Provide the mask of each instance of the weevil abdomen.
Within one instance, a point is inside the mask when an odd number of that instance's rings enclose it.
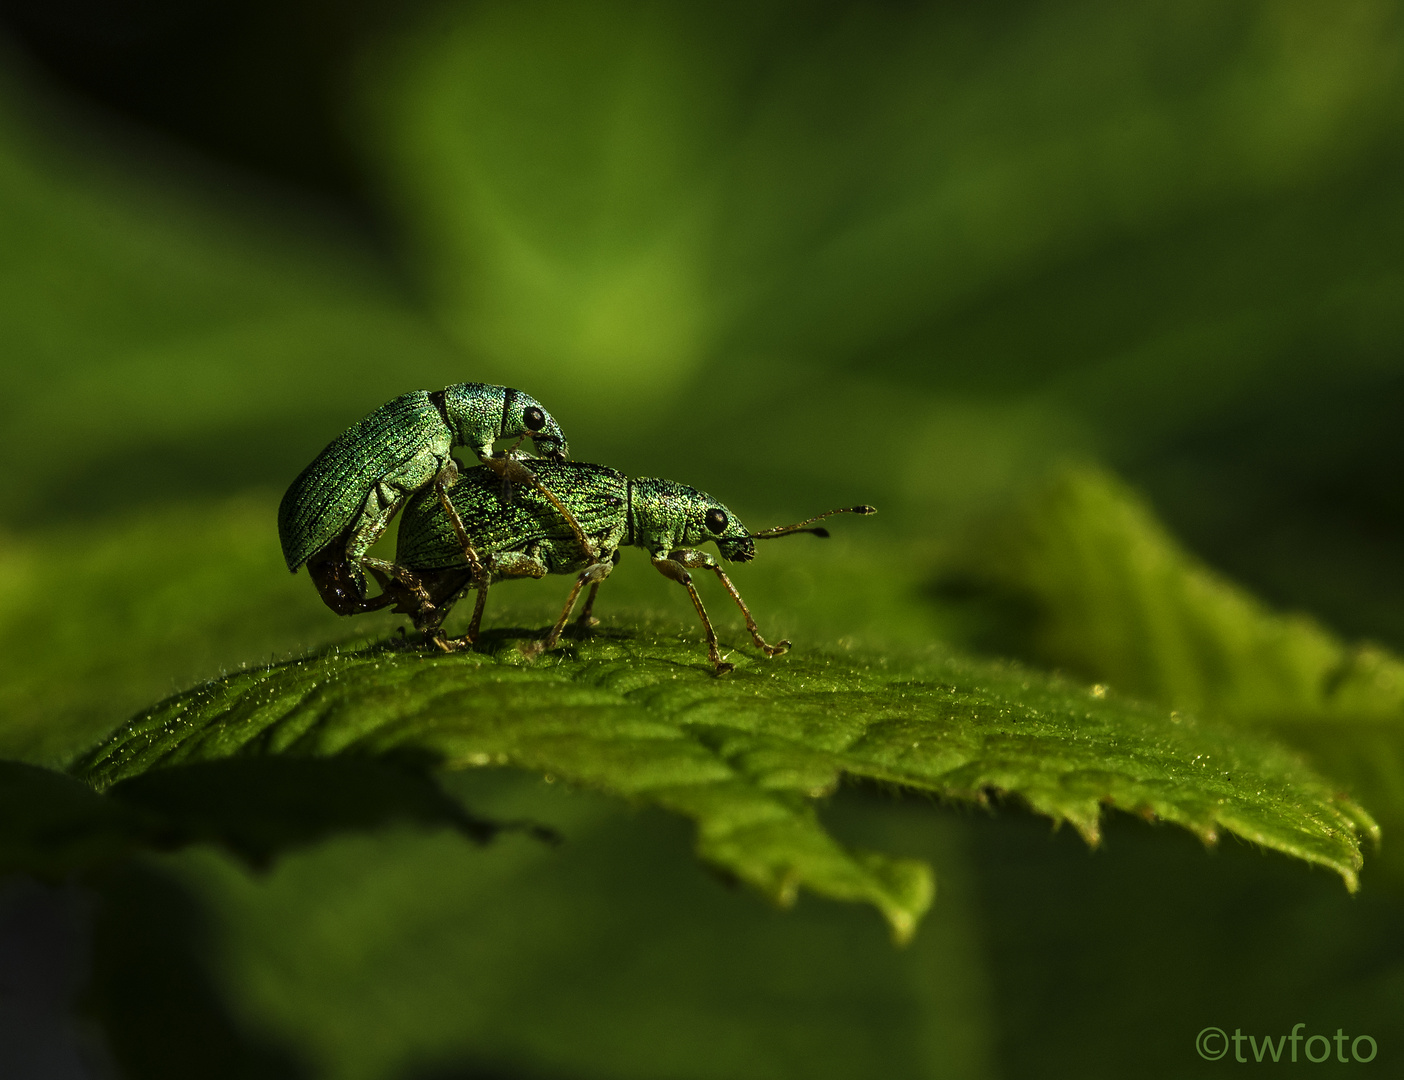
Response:
[[[339,436],[296,478],[283,497],[278,514],[279,534],[286,563],[293,572],[314,555],[338,541],[344,542],[347,559],[354,565],[384,529],[395,509],[410,493],[426,487],[452,461],[453,434],[428,390],[406,393],[381,406]]]

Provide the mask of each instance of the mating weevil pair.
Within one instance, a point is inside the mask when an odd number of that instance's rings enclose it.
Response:
[[[305,560],[325,602],[341,615],[385,608],[407,614],[427,639],[448,652],[477,642],[489,585],[498,580],[559,574],[578,575],[561,614],[545,640],[523,649],[530,656],[555,647],[586,584],[591,587],[578,624],[590,627],[595,596],[626,545],[644,548],[660,573],[686,587],[706,632],[709,657],[717,674],[729,671],[690,571],[713,571],[741,610],[754,642],[768,658],[789,650],[790,642],[766,643],[741,596],[720,565],[696,546],[714,541],[723,560],[743,563],[755,557],[754,541],[803,532],[828,536],[813,523],[837,513],[873,514],[869,505],[834,510],[793,525],[751,533],[722,504],[694,488],[664,479],[630,479],[606,466],[564,461],[565,441],[554,421],[531,399],[504,388],[465,383],[439,395],[505,401],[500,423],[488,418],[480,407],[470,415],[479,426],[452,425],[453,413],[440,413],[446,437],[422,408],[405,408],[436,397],[421,391],[395,399],[335,440],[290,487],[278,515],[285,557],[293,572]],[[490,456],[493,439],[530,434],[547,459],[524,464],[511,454]],[[472,619],[463,638],[447,638],[442,624],[452,606],[469,588],[478,592]],[[403,506],[395,562],[367,558],[366,551]],[[473,448],[484,466],[458,473],[444,438]],[[383,587],[379,595],[367,598],[361,568],[369,571]],[[536,414],[509,415],[514,395]]]
[[[445,492],[459,475],[452,449],[466,446],[505,483],[533,488],[552,498],[512,452],[494,454],[491,447],[497,439],[532,439],[536,450],[547,458],[564,460],[567,442],[556,421],[533,398],[512,388],[465,382],[437,391],[413,391],[389,401],[332,441],[294,481],[281,501],[278,518],[280,538],[288,568],[294,573],[305,563],[323,601],[337,614],[348,615],[376,610],[389,602],[389,598],[367,596],[363,568],[368,565],[389,566],[366,555],[408,496],[431,486],[452,516]],[[483,574],[460,523],[456,530],[470,563]],[[557,502],[555,507],[573,524],[569,512]]]

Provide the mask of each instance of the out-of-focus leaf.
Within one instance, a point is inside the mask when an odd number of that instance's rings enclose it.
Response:
[[[1349,645],[1308,617],[1275,612],[1185,551],[1135,493],[1101,470],[1085,467],[1068,470],[1057,482],[983,531],[939,587],[948,599],[963,598],[971,607],[966,632],[971,643],[1104,681],[1120,690],[1204,716],[1262,727],[1308,753],[1316,767],[1351,787],[1389,827],[1404,820],[1404,661],[1375,645]]]
[[[1015,512],[992,523],[970,547],[971,554],[947,580],[947,595],[963,584],[987,585],[1002,614],[987,625],[989,646],[1107,682],[1134,696],[1166,702],[1179,709],[1243,719],[1284,719],[1330,716],[1404,718],[1404,663],[1377,647],[1349,646],[1306,616],[1278,614],[1186,552],[1131,490],[1101,470],[1073,468]]]
[[[281,852],[348,831],[370,831],[394,824],[449,827],[476,843],[494,838],[500,826],[467,813],[460,803],[443,792],[422,764],[409,760],[343,757],[329,758],[240,758],[209,762],[174,770],[157,770],[109,787],[106,797],[164,823],[167,848],[203,841],[221,844],[255,868],[266,868]]]
[[[500,369],[523,364],[547,386],[595,401],[655,400],[707,364],[747,371],[755,355],[843,361],[869,357],[994,290],[1101,246],[1133,241],[1220,205],[1308,186],[1351,169],[1399,119],[1401,71],[1390,4],[1359,0],[1327,17],[1309,3],[1154,5],[1129,11],[1114,3],[1027,6],[992,19],[986,10],[944,6],[810,7],[784,2],[705,8],[555,0],[448,7],[367,64],[360,102],[373,121],[363,142],[416,238],[450,326]],[[925,337],[919,363],[938,373],[940,345]],[[599,380],[626,370],[628,388]]]
[[[12,529],[46,518],[90,519],[193,493],[225,492],[288,479],[348,422],[411,385],[439,385],[471,377],[445,340],[407,307],[362,245],[275,200],[211,192],[209,178],[175,167],[160,172],[124,165],[114,146],[177,158],[126,133],[110,132],[106,148],[82,142],[11,68],[0,54],[0,337],[5,341],[6,385],[0,406],[0,523]]]
[[[704,869],[688,852],[686,823],[670,815],[511,769],[472,769],[442,778],[464,802],[495,819],[543,821],[563,837],[553,848],[510,833],[488,846],[466,845],[454,836],[401,830],[345,837],[284,857],[265,874],[253,875],[219,853],[196,848],[161,860],[162,870],[198,896],[217,930],[213,975],[240,1026],[265,1042],[295,1047],[311,1072],[328,1080],[444,1080],[466,1076],[609,1077],[618,1080],[762,1080],[794,1071],[826,1080],[876,1073],[899,1080],[975,1080],[996,1075],[995,1032],[982,959],[982,931],[959,816],[874,792],[845,792],[824,809],[824,822],[853,846],[902,851],[943,868],[941,896],[909,948],[891,949],[882,924],[864,909],[805,896],[793,910],[777,911]],[[1329,878],[1284,865],[1285,874],[1325,880],[1343,906],[1350,900]],[[114,971],[113,996],[140,991],[121,971]]]
[[[801,886],[835,898],[870,902],[882,911],[899,937],[908,937],[931,899],[930,871],[916,862],[842,848],[819,826],[815,803],[846,775],[967,800],[1008,793],[1097,842],[1102,807],[1111,806],[1184,825],[1210,841],[1223,829],[1337,871],[1353,889],[1360,861],[1356,832],[1374,830],[1370,818],[1279,750],[1247,736],[1202,726],[1013,668],[975,665],[941,656],[903,661],[853,656],[791,657],[767,666],[742,656],[735,675],[712,679],[691,641],[621,634],[582,643],[567,654],[527,667],[514,649],[447,657],[382,650],[330,654],[236,675],[168,700],[124,726],[85,760],[79,773],[101,787],[158,768],[245,754],[319,755],[413,750],[434,755],[451,767],[514,765],[671,809],[696,822],[701,856],[786,904]]]
[[[77,873],[104,870],[143,850],[168,851],[201,842],[219,844],[256,868],[266,868],[279,854],[344,832],[369,831],[400,824],[451,828],[476,843],[492,839],[502,826],[470,815],[458,801],[445,794],[422,764],[409,759],[329,758],[242,758],[150,773],[119,783],[103,794],[65,774],[19,762],[0,761],[0,874],[23,873],[58,880]]]
[[[118,861],[133,852],[159,843],[159,818],[94,792],[91,787],[61,773],[23,763],[0,761],[0,875],[27,873],[41,878],[61,880],[74,872]]]
[[[144,704],[223,667],[269,659],[358,630],[327,616],[303,574],[292,578],[281,564],[274,525],[275,499],[251,495],[222,502],[205,501],[129,515],[121,519],[51,527],[19,537],[0,537],[0,715],[0,756],[47,764],[62,764]]]

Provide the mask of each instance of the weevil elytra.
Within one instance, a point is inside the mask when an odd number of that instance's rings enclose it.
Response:
[[[294,573],[305,563],[323,601],[336,613],[346,615],[375,610],[391,602],[388,596],[367,597],[363,571],[368,551],[409,496],[429,488],[442,503],[469,566],[481,577],[485,572],[443,493],[459,474],[452,449],[465,446],[499,477],[499,484],[532,488],[554,505],[581,545],[585,541],[567,509],[512,452],[493,455],[494,440],[531,438],[538,453],[548,459],[565,460],[567,441],[556,421],[535,399],[513,388],[477,383],[460,383],[438,391],[413,391],[387,402],[332,441],[293,482],[282,499],[278,515],[279,534],[287,566]]]
[[[536,466],[539,479],[565,503],[590,542],[587,555],[557,508],[534,490],[507,504],[498,498],[494,473],[482,468],[466,470],[447,491],[448,500],[484,562],[488,580],[474,579],[444,505],[428,490],[413,496],[404,509],[394,567],[367,564],[401,612],[408,614],[429,640],[449,652],[477,641],[489,584],[495,580],[575,573],[577,577],[559,619],[545,638],[524,650],[533,655],[555,647],[585,585],[591,586],[579,623],[591,626],[595,596],[626,545],[644,548],[661,574],[686,588],[705,630],[709,657],[718,675],[734,669],[720,654],[717,637],[693,581],[691,571],[712,571],[739,607],[754,642],[768,658],[789,650],[790,641],[767,644],[743,599],[720,565],[696,547],[713,541],[725,562],[747,562],[755,556],[755,540],[805,532],[827,537],[827,531],[813,523],[837,513],[872,514],[873,506],[837,509],[793,525],[752,533],[721,503],[695,488],[664,479],[631,479],[605,466],[575,462],[541,462]],[[469,587],[478,591],[469,631],[460,639],[447,638],[441,626],[451,607]]]

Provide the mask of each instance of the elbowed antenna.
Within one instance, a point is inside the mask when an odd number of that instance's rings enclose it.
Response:
[[[810,533],[826,539],[830,534],[826,528],[807,528],[810,524],[838,514],[849,513],[861,515],[870,515],[877,512],[875,507],[866,504],[847,508],[842,508],[831,510],[791,525],[773,528],[749,534],[752,539],[771,539],[798,533]]]

